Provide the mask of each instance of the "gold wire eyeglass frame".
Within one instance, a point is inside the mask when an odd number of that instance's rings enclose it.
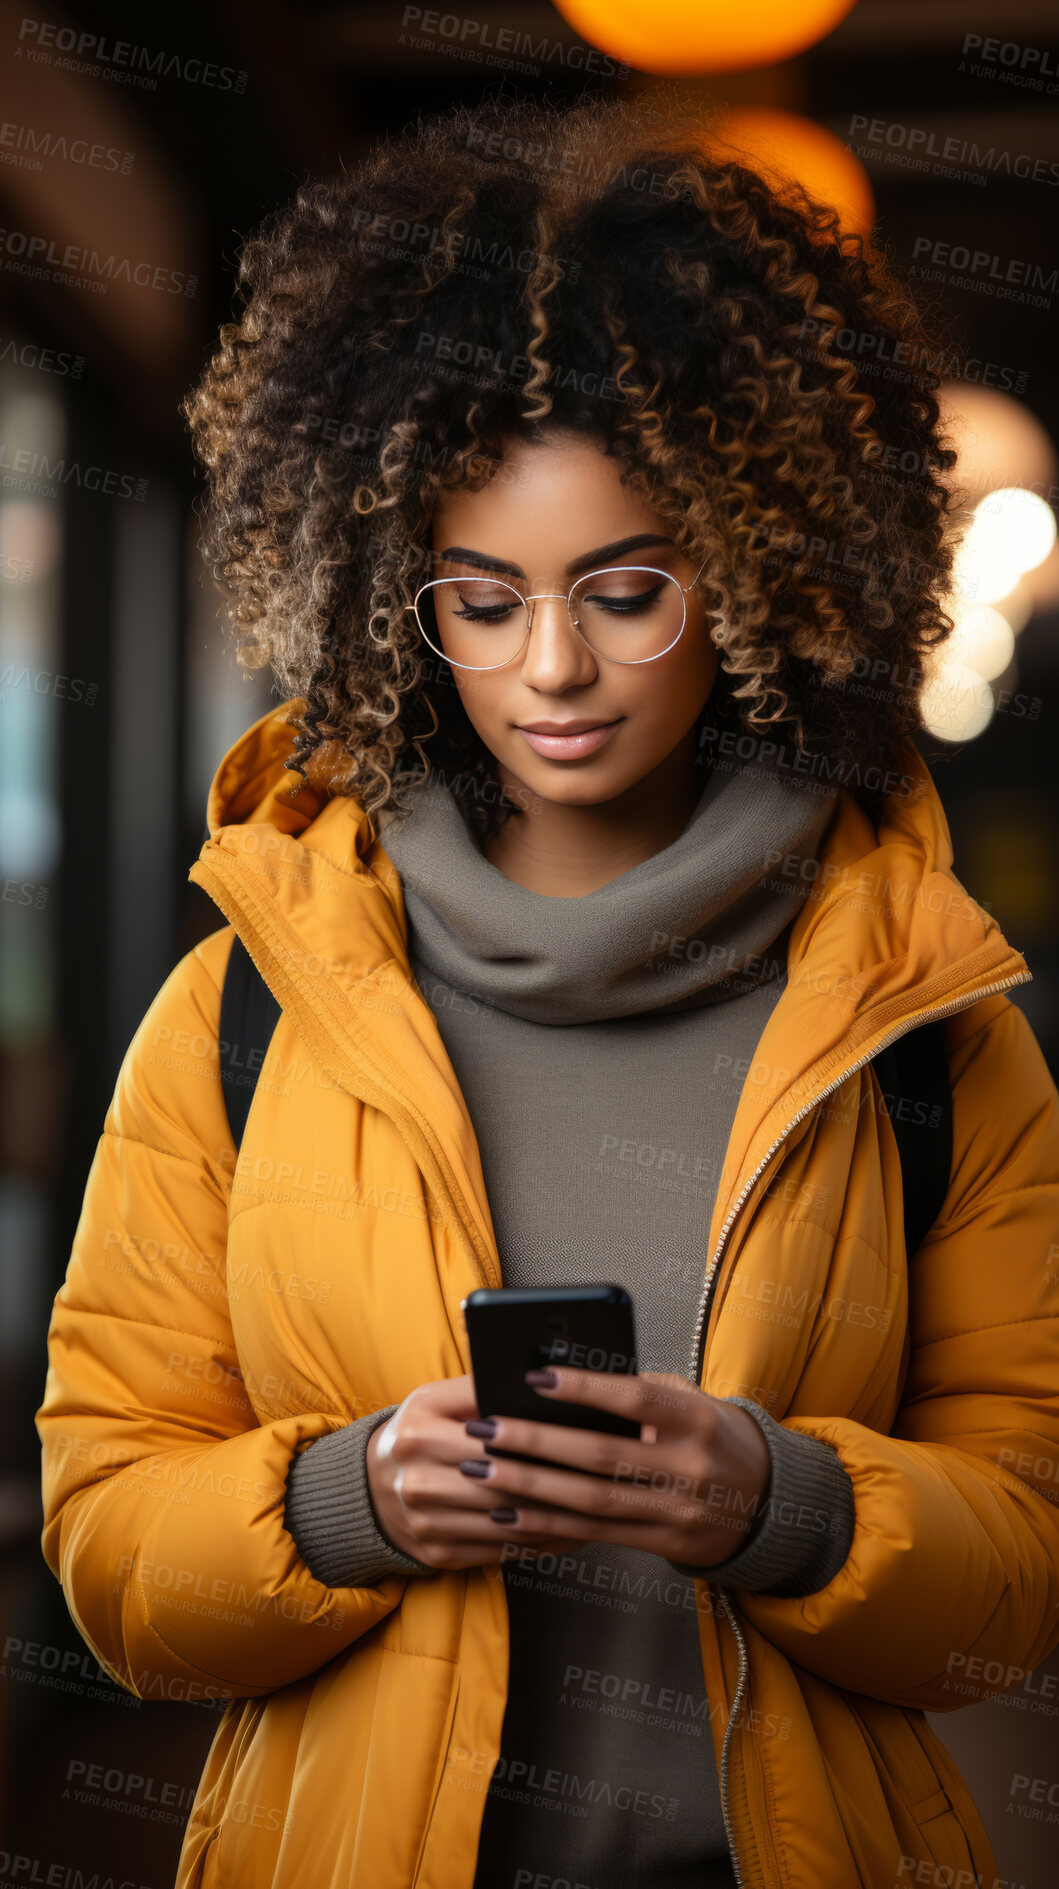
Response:
[[[523,653],[532,633],[533,623],[533,604],[537,601],[552,598],[565,599],[570,625],[601,660],[617,663],[621,666],[641,666],[659,659],[679,642],[687,623],[687,596],[697,583],[706,567],[707,558],[687,585],[682,585],[672,574],[656,567],[634,566],[612,566],[582,574],[566,593],[534,593],[525,597],[512,585],[503,580],[475,574],[431,580],[417,591],[412,607],[421,634],[428,647],[451,667],[465,669],[474,673],[486,673],[508,665]],[[671,583],[681,592],[683,613],[680,629],[667,647],[646,658],[624,659],[609,656],[595,647],[583,633],[575,615],[572,601],[574,590],[592,580],[611,574],[641,573],[659,576]],[[420,616],[420,600],[428,592],[450,584],[466,584],[472,581],[487,582],[500,589],[507,589],[526,610],[526,632],[518,648],[500,663],[485,665],[458,664],[431,640]]]

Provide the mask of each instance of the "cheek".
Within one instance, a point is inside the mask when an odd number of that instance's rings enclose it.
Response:
[[[464,711],[478,733],[485,739],[488,733],[502,724],[505,718],[501,706],[505,685],[500,678],[482,677],[460,678],[456,684]]]
[[[704,643],[682,645],[654,665],[632,672],[635,677],[625,693],[630,711],[651,722],[668,728],[679,722],[693,722],[711,693],[718,665],[718,653],[708,638]]]

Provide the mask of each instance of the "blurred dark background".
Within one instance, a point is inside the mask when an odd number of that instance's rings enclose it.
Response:
[[[4,1470],[1,1486],[0,1876],[22,1855],[43,1882],[52,1864],[157,1887],[172,1882],[183,1823],[217,1715],[212,1709],[136,1703],[99,1675],[39,1554],[39,1453],[31,1417],[42,1395],[49,1302],[63,1275],[84,1184],[121,1057],[142,1014],[178,957],[222,920],[186,874],[203,841],[207,784],[226,747],[271,701],[267,684],[236,669],[196,547],[196,479],[179,406],[230,308],[239,241],[307,176],[355,162],[380,133],[485,90],[575,96],[587,84],[627,92],[659,79],[586,73],[579,37],[546,0],[430,16],[417,7],[234,0],[25,12],[0,0],[0,926],[3,1173],[0,1194]],[[874,197],[878,232],[899,267],[931,265],[921,290],[952,351],[953,398],[977,424],[968,469],[980,492],[1015,485],[1054,503],[1059,409],[1056,357],[1059,42],[1051,0],[860,0],[826,40],[778,64],[682,78],[711,107],[803,114],[855,148]],[[951,739],[931,760],[953,831],[958,875],[1028,958],[1035,982],[1016,993],[1055,1071],[1059,1064],[1059,914],[1055,870],[1055,754],[1059,739],[1059,631],[1054,551],[1003,601],[1016,646],[937,700]],[[1059,1781],[1059,1662],[1001,1702],[935,1720],[976,1791],[1005,1879],[1046,1889],[1054,1843],[1014,1774]],[[98,273],[90,254],[150,264],[146,285]],[[468,56],[505,27],[520,35],[521,58]],[[136,81],[119,41],[148,51]],[[107,1766],[106,1788],[83,1790],[90,1765]],[[153,1795],[127,1785],[131,1773],[151,1779]],[[1032,284],[1020,300],[998,285]]]

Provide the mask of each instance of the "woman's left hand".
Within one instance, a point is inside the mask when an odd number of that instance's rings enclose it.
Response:
[[[640,1440],[562,1426],[503,1418],[467,1424],[469,1434],[484,1445],[545,1458],[562,1468],[513,1462],[485,1453],[468,1457],[460,1468],[496,1501],[489,1513],[508,1540],[543,1532],[578,1540],[603,1540],[652,1552],[671,1561],[705,1567],[726,1561],[743,1546],[765,1499],[770,1477],[769,1451],[759,1424],[742,1408],[704,1393],[677,1376],[649,1373],[632,1376],[554,1367],[544,1374],[555,1382],[532,1385],[543,1397],[611,1411],[641,1423]]]

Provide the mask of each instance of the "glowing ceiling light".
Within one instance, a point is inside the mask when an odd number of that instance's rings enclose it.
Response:
[[[668,74],[742,70],[791,59],[833,31],[852,6],[855,0],[745,0],[737,7],[728,0],[557,0],[558,10],[586,41],[642,71]]]

